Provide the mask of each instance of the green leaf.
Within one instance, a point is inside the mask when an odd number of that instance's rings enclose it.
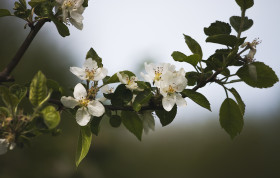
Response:
[[[17,106],[19,103],[19,99],[15,95],[10,93],[9,89],[6,87],[0,86],[0,91],[2,99],[4,103],[8,108],[13,115],[16,111]]]
[[[186,62],[190,64],[195,67],[200,60],[200,55],[196,54],[190,55],[191,56],[186,56],[186,55],[178,51],[176,51],[172,53],[172,56],[175,61],[182,62]]]
[[[34,76],[34,77],[30,85],[29,99],[33,106],[39,106],[40,103],[45,100],[48,95],[47,87],[46,82],[46,78],[44,74],[40,71]]]
[[[139,81],[135,81],[136,84],[137,82],[137,84],[140,89],[147,90],[151,90],[151,84],[149,82]]]
[[[109,121],[111,126],[116,128],[120,126],[121,124],[121,117],[117,115],[113,115],[111,116]]]
[[[88,0],[84,0],[83,4],[81,5],[84,7],[88,7]]]
[[[237,43],[237,41],[239,45],[244,43],[245,39],[246,38],[242,38],[238,41],[237,37],[232,35],[220,34],[221,35],[217,35],[209,36],[206,40],[206,42],[216,43],[219,44],[229,46],[233,48]]]
[[[102,117],[93,117],[90,124],[91,130],[91,132],[97,136],[98,136],[98,134],[100,130],[100,123],[102,119]]]
[[[10,116],[10,112],[9,112],[8,108],[4,107],[0,107],[0,119],[2,116],[6,117]]]
[[[220,110],[220,123],[222,127],[231,137],[233,139],[236,135],[241,133],[244,123],[243,116],[239,107],[235,101],[230,98],[226,98],[222,104]]]
[[[211,23],[211,24],[208,28],[204,28],[204,32],[207,36],[211,36],[215,35],[224,34],[229,35],[231,32],[231,28],[229,24],[224,22],[218,21],[214,22],[216,23]]]
[[[91,58],[92,58],[92,60],[96,61],[98,66],[98,67],[102,67],[103,66],[102,61],[102,60],[98,55],[93,48],[90,48],[90,49],[87,54],[86,57],[86,59]]]
[[[27,92],[27,88],[23,86],[16,84],[12,85],[9,89],[11,94],[14,94],[19,100],[19,102],[26,96]]]
[[[0,17],[11,16],[13,15],[8,11],[10,10],[4,9],[0,9]]]
[[[243,116],[245,112],[245,104],[242,99],[238,92],[233,88],[232,88],[228,90],[232,93],[236,100],[238,104],[242,114]]]
[[[254,4],[254,0],[235,0],[237,4],[241,7],[241,9],[245,10],[251,8]]]
[[[169,125],[174,119],[177,113],[177,107],[175,104],[171,111],[169,111],[169,112],[163,109],[164,110],[157,110],[155,111],[157,116],[158,116],[163,127]]]
[[[149,90],[144,90],[144,91],[139,93],[136,97],[133,103],[133,109],[138,112],[139,111],[140,111],[143,105],[148,104],[150,100],[153,95],[153,93]]]
[[[143,124],[137,113],[132,111],[122,111],[121,115],[122,121],[122,122],[127,129],[132,133],[141,141],[142,134],[143,130]]]
[[[198,92],[194,91],[190,89],[184,89],[182,93],[183,97],[187,97],[189,98],[199,105],[209,110],[210,111],[211,111],[211,107],[209,102],[205,96]]]
[[[44,120],[44,122],[49,129],[53,129],[57,127],[60,122],[60,116],[59,112],[55,109],[56,108],[52,106],[49,106],[45,107],[42,111],[42,112]]]
[[[80,133],[78,141],[78,145],[76,155],[76,167],[78,167],[81,161],[84,159],[88,152],[90,148],[92,137],[91,130],[89,126],[83,126],[85,127],[80,127]]]
[[[280,80],[278,78],[277,76],[273,70],[268,66],[261,62],[253,62],[253,63],[246,65],[242,66],[236,73],[239,77],[242,80],[247,84],[252,87],[261,88],[267,88],[271,87]],[[256,76],[253,76],[251,71],[249,70],[253,68],[249,66],[251,65],[255,66],[256,74]]]
[[[116,72],[114,75],[109,78],[105,81],[104,80],[104,85],[112,83],[116,83],[120,82],[118,77]],[[133,73],[133,72],[125,70],[126,71],[121,71],[118,73],[123,73],[129,76],[129,77],[134,76],[136,75]]]
[[[237,16],[232,16],[230,19],[230,23],[233,28],[234,28],[236,32],[239,32],[240,25],[241,21],[241,17]],[[241,32],[245,31],[249,29],[253,26],[253,20],[249,19],[247,18],[249,17],[245,17],[244,20],[243,28],[242,28]]]
[[[127,104],[131,101],[133,96],[132,92],[128,89],[126,87],[124,84],[122,84],[118,86],[112,96],[111,102],[113,106],[123,106]]]
[[[51,15],[49,17],[53,22],[55,24],[58,31],[61,36],[64,37],[69,36],[70,34],[68,27],[62,22],[58,20],[55,16]]]
[[[192,52],[194,54],[196,54],[200,56],[199,60],[201,60],[203,56],[202,50],[199,44],[193,39],[189,36],[185,35],[184,34],[186,44],[187,44],[189,48]]]
[[[29,5],[34,8],[36,6],[44,2],[46,2],[46,0],[32,0],[28,2]]]
[[[185,76],[187,78],[188,82],[188,86],[192,86],[196,85],[196,84],[199,79],[199,73],[192,71],[191,72],[187,72]]]

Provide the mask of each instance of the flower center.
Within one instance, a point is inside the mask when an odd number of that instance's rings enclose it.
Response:
[[[175,90],[170,84],[169,87],[167,91],[168,94],[172,94],[176,91]]]
[[[136,78],[132,76],[130,79],[128,76],[127,81],[127,85],[132,85],[134,83],[135,79]]]
[[[89,102],[89,100],[87,99],[82,99],[80,100],[79,101],[80,105],[83,107],[87,107],[87,106]]]
[[[94,79],[95,71],[96,70],[93,70],[85,69],[86,74],[86,78],[89,80],[93,80]]]
[[[69,8],[73,7],[74,3],[70,0],[64,2],[64,6],[67,8]]]

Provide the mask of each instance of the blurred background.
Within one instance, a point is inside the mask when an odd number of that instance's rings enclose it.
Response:
[[[103,119],[99,137],[93,137],[93,144],[87,157],[76,170],[74,162],[76,146],[79,130],[74,118],[65,114],[60,125],[63,131],[61,135],[56,137],[48,136],[41,136],[34,140],[30,148],[16,149],[0,157],[0,178],[21,177],[87,177],[104,178],[118,177],[122,178],[141,177],[234,177],[280,177],[280,110],[280,86],[278,82],[274,87],[267,89],[256,89],[243,84],[233,85],[242,97],[246,105],[245,125],[241,134],[232,140],[220,126],[218,118],[219,107],[225,98],[224,90],[214,84],[208,85],[199,91],[207,97],[211,104],[212,112],[205,110],[189,100],[187,108],[180,108],[179,113],[173,123],[163,129],[157,119],[155,131],[143,136],[143,141],[139,142],[134,136],[122,127],[115,129],[110,127],[107,119]],[[187,71],[192,69],[186,64],[174,62],[171,57],[172,51],[180,51],[188,55],[191,54],[184,41],[183,33],[191,36],[199,42],[202,47],[205,59],[221,46],[214,44],[206,44],[203,29],[216,20],[228,22],[231,15],[240,15],[240,10],[233,0],[133,0],[89,0],[89,6],[84,13],[84,29],[80,31],[71,26],[70,30],[71,36],[64,38],[60,37],[53,24],[49,23],[44,26],[37,36],[13,73],[18,83],[24,83],[29,82],[37,71],[41,69],[48,78],[56,80],[67,89],[74,87],[79,80],[69,71],[69,66],[82,66],[87,51],[92,47],[96,50],[111,75],[118,71],[127,69],[139,74],[143,69],[145,61],[154,62],[168,62],[176,65],[178,69],[183,66]],[[247,11],[247,16],[254,20],[254,26],[248,31],[242,34],[250,41],[258,37],[263,41],[257,48],[256,59],[270,66],[280,77],[280,64],[278,55],[280,38],[279,33],[280,1],[274,0],[255,0],[255,6]],[[1,71],[13,56],[27,35],[29,30],[23,28],[24,22],[12,17],[0,18],[0,69]],[[12,10],[14,0],[1,0],[0,7]]]

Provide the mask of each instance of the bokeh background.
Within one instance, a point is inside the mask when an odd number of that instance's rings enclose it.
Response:
[[[48,136],[41,136],[33,141],[31,147],[23,149],[16,149],[0,157],[0,178],[21,177],[93,177],[97,178],[166,177],[247,177],[280,177],[280,110],[279,82],[273,88],[265,89],[259,89],[251,88],[245,84],[232,85],[238,90],[246,105],[245,125],[241,134],[232,140],[219,125],[218,116],[219,108],[225,97],[223,90],[214,84],[208,85],[199,91],[207,96],[212,106],[212,112],[205,110],[189,100],[187,108],[181,108],[172,124],[163,128],[156,120],[156,130],[143,137],[143,141],[139,142],[135,137],[122,127],[117,129],[111,128],[107,119],[103,119],[99,137],[93,137],[93,144],[88,155],[77,170],[74,165],[76,144],[79,130],[74,118],[65,114],[60,125],[63,131],[61,135],[56,137]],[[216,20],[228,22],[231,15],[240,15],[240,10],[233,0],[111,0],[90,0],[89,5],[84,14],[84,29],[80,31],[71,26],[70,30],[71,36],[64,38],[60,37],[52,23],[46,24],[36,37],[32,44],[13,73],[17,81],[23,84],[30,81],[38,70],[42,70],[48,78],[54,79],[67,89],[74,87],[78,80],[69,71],[69,66],[81,66],[90,47],[94,48],[103,59],[104,66],[109,69],[109,76],[120,70],[128,69],[139,74],[143,69],[143,61],[158,62],[168,62],[188,70],[192,68],[186,64],[177,63],[172,60],[171,55],[173,51],[180,51],[187,54],[191,54],[184,42],[183,33],[191,36],[199,42],[202,47],[205,59],[221,46],[214,44],[206,44],[203,29]],[[263,62],[272,67],[278,76],[280,76],[280,63],[278,58],[280,36],[279,11],[280,1],[274,0],[255,0],[255,6],[247,11],[247,16],[254,20],[254,26],[248,31],[242,34],[250,41],[258,37],[263,41],[257,48],[256,59]],[[23,28],[24,22],[12,17],[0,18],[0,70],[2,70],[15,53],[27,35],[29,30]],[[14,0],[0,0],[0,7],[12,10]]]

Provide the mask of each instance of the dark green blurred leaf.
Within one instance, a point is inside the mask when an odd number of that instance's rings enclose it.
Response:
[[[188,86],[192,86],[196,85],[196,84],[199,79],[199,73],[192,71],[191,72],[187,72],[185,76],[187,78],[188,82]]]
[[[232,16],[230,19],[230,23],[233,28],[234,28],[236,32],[239,32],[240,25],[241,21],[241,17],[237,16]],[[245,31],[249,29],[253,26],[253,20],[249,19],[247,18],[249,17],[245,17],[244,20],[243,28],[242,28],[241,32]]]
[[[222,127],[231,137],[233,139],[236,135],[241,133],[244,123],[243,116],[239,107],[235,101],[230,98],[226,98],[222,104],[220,110],[220,123]]]
[[[220,73],[223,75],[227,77],[230,76],[230,70],[227,68],[226,68]]]
[[[4,103],[8,108],[12,114],[14,113],[16,108],[19,103],[19,99],[13,94],[11,94],[8,88],[3,86],[0,86],[0,92],[2,99]]]
[[[77,149],[75,163],[76,161],[76,167],[78,167],[81,161],[84,159],[88,152],[90,148],[92,137],[91,130],[89,126],[83,126],[85,127],[80,127],[80,133],[78,141],[78,145]]]
[[[8,11],[10,10],[4,9],[0,9],[0,17],[9,16],[13,15]]]
[[[84,0],[83,4],[81,5],[84,7],[88,7],[88,0]]]
[[[277,76],[273,70],[268,66],[261,62],[253,62],[253,63],[246,65],[245,65],[238,70],[236,74],[238,75],[241,80],[242,80],[247,84],[252,87],[261,88],[267,88],[271,87],[280,80],[278,78]],[[250,70],[249,65],[251,65],[255,66],[256,72],[257,77],[253,77],[251,74],[250,76]]]
[[[254,4],[254,0],[235,0],[237,4],[241,7],[241,9],[245,10],[251,8]]]
[[[143,124],[137,113],[132,111],[122,111],[121,115],[122,121],[122,122],[127,129],[132,133],[141,141],[142,134],[143,130]]]
[[[232,93],[236,100],[238,104],[242,114],[243,116],[245,112],[245,104],[242,99],[238,92],[233,88],[232,88],[228,90]]]
[[[91,132],[97,136],[98,136],[100,129],[100,123],[102,119],[102,117],[93,117],[90,123],[91,131]]]
[[[196,54],[190,55],[191,56],[186,56],[186,55],[180,52],[176,51],[172,53],[172,56],[175,61],[182,62],[186,62],[194,66],[195,67],[200,60],[200,55]]]
[[[49,106],[45,107],[42,111],[42,112],[44,120],[44,122],[49,129],[53,129],[57,127],[60,122],[60,116],[59,112],[55,109],[56,108],[52,106]]]
[[[137,95],[133,103],[133,109],[138,112],[139,111],[140,111],[143,105],[148,104],[150,100],[153,95],[153,93],[149,90],[143,90],[145,91],[141,92],[138,94]]]
[[[35,106],[39,106],[40,103],[45,100],[48,95],[47,87],[46,82],[46,78],[44,74],[40,71],[34,76],[34,77],[31,83],[30,88],[29,95],[29,99],[32,105]]]
[[[111,116],[109,121],[111,126],[116,128],[120,126],[121,124],[121,117],[117,115],[113,115]]]
[[[46,0],[30,0],[28,3],[30,6],[34,8],[36,6],[42,3],[48,1]]]
[[[147,90],[151,90],[151,84],[149,82],[139,81],[135,81],[136,84],[137,82],[137,84],[140,89]]]
[[[86,59],[90,58],[95,61],[97,62],[98,67],[102,67],[103,66],[102,61],[102,59],[101,59],[93,48],[90,48],[90,49],[87,54],[86,57]]]
[[[126,87],[124,84],[122,84],[118,86],[115,91],[112,97],[111,101],[112,105],[117,106],[123,106],[127,104],[131,101],[133,96],[132,92],[128,89]]]
[[[200,93],[197,92],[190,89],[184,89],[182,93],[183,97],[187,97],[189,98],[199,105],[209,110],[210,112],[211,110],[210,104],[209,102],[205,96]]]
[[[11,94],[14,94],[19,100],[19,102],[26,96],[27,92],[27,88],[23,86],[16,84],[12,85],[9,89]]]
[[[157,110],[155,111],[157,116],[158,116],[163,127],[168,125],[173,121],[176,116],[177,112],[177,105],[174,105],[174,106],[171,111],[167,112],[169,111],[163,110]]]
[[[206,42],[216,43],[219,44],[229,46],[233,48],[237,43],[237,40],[239,45],[244,43],[245,39],[246,38],[242,38],[238,41],[236,36],[231,35],[219,34],[221,35],[217,35],[209,36],[206,40]]]
[[[2,115],[3,116],[6,117],[10,116],[10,112],[9,112],[8,108],[4,107],[0,107],[0,119]]]
[[[208,28],[204,28],[204,32],[207,36],[211,36],[215,35],[224,34],[229,35],[231,32],[231,28],[229,24],[224,22],[219,21],[215,21],[217,22],[211,24]]]
[[[52,16],[50,16],[51,19],[54,23],[55,24],[58,31],[61,36],[64,37],[69,36],[70,34],[68,27],[62,22],[57,19],[56,17]]]
[[[187,44],[189,48],[192,52],[194,54],[196,54],[200,56],[200,59],[198,60],[201,60],[203,56],[202,50],[199,44],[193,39],[189,36],[188,35],[184,35],[186,44]]]

